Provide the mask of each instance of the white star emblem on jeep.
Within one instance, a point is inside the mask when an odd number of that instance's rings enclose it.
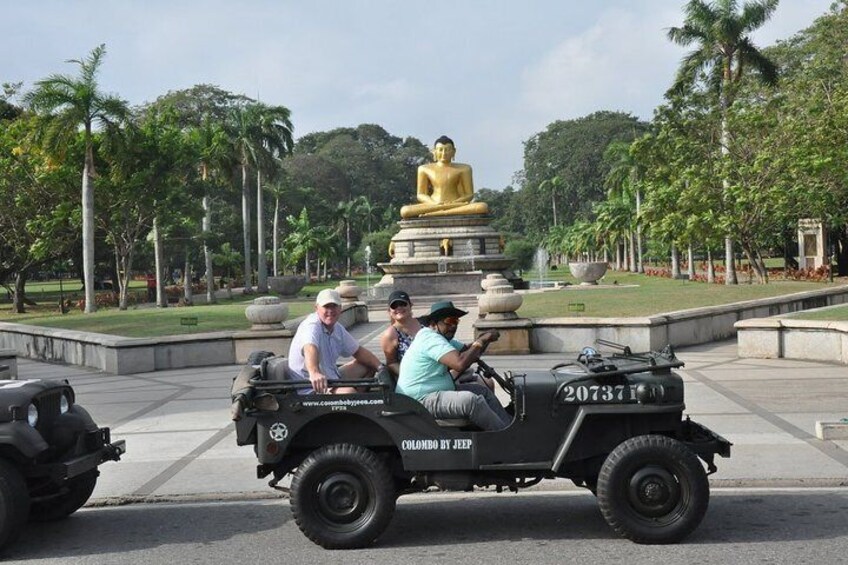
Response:
[[[288,429],[283,423],[277,422],[272,425],[269,430],[269,434],[271,438],[275,441],[279,442],[285,440],[288,434]]]

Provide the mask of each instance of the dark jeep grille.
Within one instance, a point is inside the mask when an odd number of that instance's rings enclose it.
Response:
[[[39,418],[36,429],[44,435],[48,431],[52,429],[52,424],[60,414],[60,405],[62,394],[61,388],[43,393],[35,398],[34,401],[39,411]]]

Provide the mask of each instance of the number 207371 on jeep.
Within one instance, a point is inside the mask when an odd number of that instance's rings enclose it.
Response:
[[[707,474],[716,472],[715,455],[730,457],[730,442],[684,416],[684,380],[673,370],[683,365],[670,348],[636,355],[620,345],[620,353],[602,355],[587,347],[574,362],[559,364],[546,371],[500,374],[481,361],[477,370],[494,379],[510,399],[506,410],[514,416],[507,429],[483,432],[462,421],[437,421],[417,400],[395,393],[392,381],[384,377],[354,384],[368,388],[369,392],[341,396],[296,394],[309,382],[288,379],[286,359],[270,357],[257,366],[246,366],[234,381],[233,402],[238,444],[254,446],[260,478],[271,476],[271,487],[291,473],[290,502],[295,521],[306,536],[325,548],[358,548],[374,543],[389,524],[399,495],[431,489],[471,491],[477,486],[516,491],[547,479],[566,478],[596,494],[603,517],[615,532],[638,543],[673,543],[682,540],[701,523],[710,501]]]

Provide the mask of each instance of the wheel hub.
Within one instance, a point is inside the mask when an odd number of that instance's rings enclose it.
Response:
[[[680,486],[674,475],[663,467],[653,465],[642,468],[632,475],[628,485],[628,497],[633,508],[641,514],[651,517],[659,517],[667,514],[676,507],[680,499]]]
[[[360,479],[350,473],[334,473],[321,482],[317,490],[317,503],[322,514],[332,522],[349,523],[357,519],[361,514],[366,504],[367,498],[363,485]]]

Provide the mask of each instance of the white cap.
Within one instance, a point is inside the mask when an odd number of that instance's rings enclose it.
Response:
[[[341,305],[342,303],[341,297],[337,291],[333,289],[323,289],[317,294],[315,304],[321,307],[331,304]]]

